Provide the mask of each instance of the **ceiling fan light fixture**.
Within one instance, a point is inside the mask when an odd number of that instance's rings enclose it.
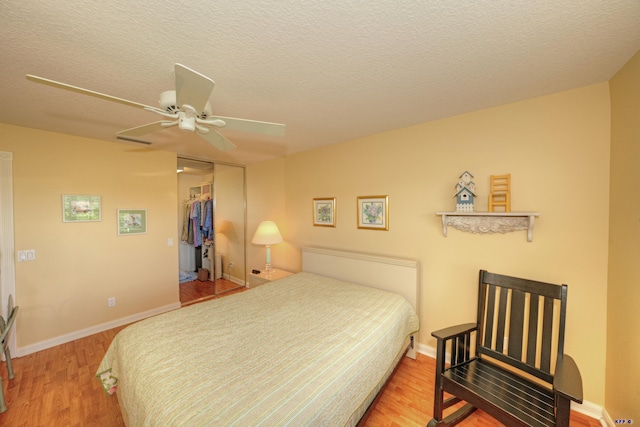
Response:
[[[196,128],[196,124],[195,117],[188,117],[185,115],[181,114],[181,115],[178,122],[179,128],[183,130],[188,130],[194,132]]]

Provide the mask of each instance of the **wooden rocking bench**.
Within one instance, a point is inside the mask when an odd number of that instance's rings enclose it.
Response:
[[[480,270],[477,322],[451,327],[431,333],[437,340],[437,351],[434,406],[434,418],[428,423],[429,427],[454,425],[479,408],[507,426],[569,426],[571,400],[582,403],[582,380],[577,366],[572,358],[564,353],[564,339],[567,285],[556,285],[495,274]],[[443,411],[461,401],[468,402],[444,419]],[[446,366],[445,359],[448,351],[451,363]],[[445,400],[445,392],[453,396]]]

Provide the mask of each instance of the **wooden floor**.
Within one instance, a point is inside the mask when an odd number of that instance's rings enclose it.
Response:
[[[238,291],[245,290],[246,288],[230,280],[221,278],[214,281],[204,281],[196,280],[180,284],[180,301],[183,306],[213,298],[216,296],[224,296],[228,294],[232,291]]]
[[[13,360],[15,375],[14,380],[8,381],[5,363],[1,362],[0,368],[8,410],[0,415],[0,426],[12,427],[61,426],[97,426],[104,427],[124,425],[116,396],[106,396],[94,374],[113,337],[124,327],[120,327]],[[371,427],[384,426],[425,426],[432,416],[435,360],[419,353],[417,360],[403,358],[396,372],[382,392],[364,424]],[[483,412],[477,411],[459,426],[497,426],[501,425]],[[572,412],[571,427],[601,427],[597,420]]]
[[[425,426],[432,417],[433,411],[433,398],[435,367],[435,360],[419,353],[416,360],[404,357],[395,373],[382,391],[378,400],[363,425],[369,427],[414,426]],[[483,411],[477,410],[466,419],[458,425],[464,427],[503,426]],[[601,427],[600,421],[572,411],[570,423],[570,427]]]

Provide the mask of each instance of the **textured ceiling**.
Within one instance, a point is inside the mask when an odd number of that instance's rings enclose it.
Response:
[[[227,153],[219,152],[193,133],[172,129],[145,136],[154,149],[171,150],[191,157],[246,164],[462,113],[605,81],[611,78],[640,48],[640,0],[486,0],[482,1],[382,0],[367,2],[352,0],[209,0],[164,2],[141,0],[135,2],[3,0],[0,4],[0,122],[129,144],[143,154],[149,147],[115,140],[115,132],[159,120],[154,113],[26,81],[25,74],[36,75],[149,105],[157,105],[158,93],[173,88],[173,63],[180,63],[212,78],[216,83],[211,99],[214,114],[287,124],[285,137],[268,137],[238,132],[222,132],[239,147]]]

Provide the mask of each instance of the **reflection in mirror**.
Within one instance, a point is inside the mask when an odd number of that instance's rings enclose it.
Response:
[[[245,286],[245,182],[244,167],[232,165],[218,164],[179,158],[178,163],[179,220],[178,229],[180,244],[179,248],[180,284],[180,302],[184,305],[210,298],[218,294]]]
[[[237,288],[246,284],[245,251],[245,235],[246,231],[245,210],[245,167],[222,164],[215,164],[214,171],[214,222],[216,254],[220,256],[222,277],[233,283],[232,288]],[[229,289],[216,289],[217,294]]]

